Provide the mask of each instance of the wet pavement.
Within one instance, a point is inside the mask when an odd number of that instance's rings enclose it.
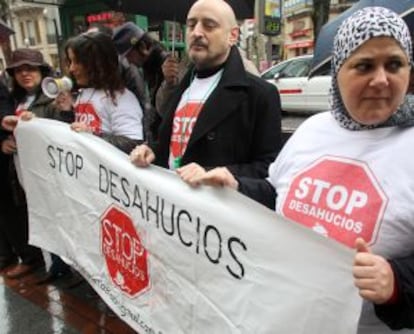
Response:
[[[19,279],[7,279],[0,272],[0,334],[79,334],[104,334],[108,333],[119,334],[129,334],[136,333],[132,329],[115,315],[102,301],[85,280],[78,280],[75,287],[70,287],[70,283],[63,278],[53,284],[36,285],[42,272],[36,272]]]

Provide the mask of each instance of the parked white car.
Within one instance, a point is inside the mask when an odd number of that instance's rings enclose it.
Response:
[[[329,110],[329,92],[331,85],[331,74],[315,76],[309,79],[308,75],[311,67],[312,55],[306,55],[293,58],[286,60],[275,65],[261,74],[261,77],[277,87],[281,98],[282,110],[288,112],[317,112]]]

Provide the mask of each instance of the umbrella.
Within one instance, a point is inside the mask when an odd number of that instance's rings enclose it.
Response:
[[[152,18],[175,21],[185,23],[188,11],[195,1],[196,0],[100,0],[114,10],[127,13],[144,15]],[[252,18],[254,15],[254,0],[226,0],[233,9],[238,19]]]
[[[361,0],[338,16],[324,25],[321,30],[317,39],[310,73],[309,77],[323,73],[326,73],[330,66],[331,56],[335,34],[340,25],[344,20],[355,12],[365,7],[372,6],[376,6],[385,7],[392,10],[398,14],[403,18],[409,27],[410,31],[414,31],[414,0]]]

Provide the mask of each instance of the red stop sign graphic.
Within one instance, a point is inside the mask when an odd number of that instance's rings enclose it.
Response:
[[[96,112],[94,107],[93,104],[89,103],[81,103],[76,106],[75,111],[75,121],[78,122],[84,123],[90,127],[94,133],[100,133],[101,129],[101,120],[97,113]]]
[[[135,228],[129,215],[121,209],[112,205],[108,209],[101,218],[101,238],[102,252],[105,258],[108,271],[112,280],[115,285],[129,296],[134,297],[139,293],[144,291],[149,285],[149,278],[147,260],[147,251],[142,244],[141,239]]]
[[[356,238],[363,237],[369,244],[374,241],[388,200],[368,166],[360,161],[331,157],[324,157],[294,177],[281,208],[283,215],[292,220],[311,228],[317,232],[336,240],[350,247],[354,247]]]
[[[197,103],[189,102],[186,104],[177,111],[173,121],[173,127],[171,141],[171,152],[174,157],[182,155],[185,148],[189,140],[191,134],[195,125],[197,118],[202,106],[202,103]]]

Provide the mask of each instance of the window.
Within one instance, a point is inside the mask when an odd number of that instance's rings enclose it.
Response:
[[[39,21],[35,21],[35,38],[36,44],[40,43],[41,42],[40,31],[40,23]]]
[[[56,44],[57,42],[56,33],[53,19],[50,19],[46,18],[45,21],[46,26],[46,30],[47,44]]]
[[[310,63],[311,59],[307,59],[301,59],[292,61],[287,67],[283,69],[282,74],[283,72],[283,77],[298,77],[307,76],[309,72],[310,68]]]
[[[268,80],[273,79],[276,74],[280,72],[288,65],[289,65],[289,62],[284,62],[274,66],[268,71],[262,75],[262,78],[266,80]]]
[[[26,32],[24,28],[24,23],[22,22],[20,22],[20,30],[22,34],[22,40],[24,41],[26,38]]]
[[[29,21],[26,21],[26,26],[27,38],[25,38],[25,45],[27,39],[27,44],[31,46],[35,45],[37,43],[36,36],[35,26],[35,22],[31,20],[27,20]]]

